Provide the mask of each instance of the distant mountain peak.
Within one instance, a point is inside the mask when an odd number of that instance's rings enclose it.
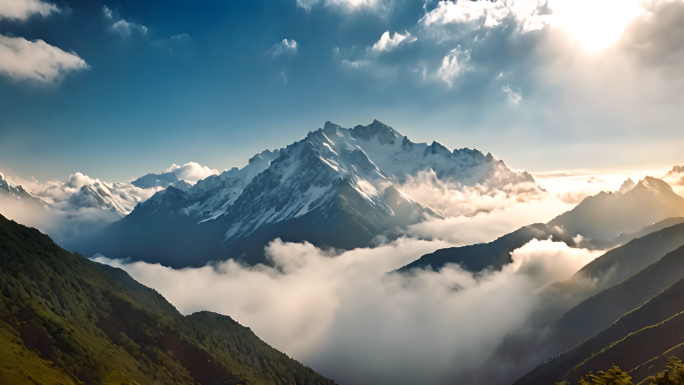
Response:
[[[625,180],[619,189],[619,192],[624,193],[625,193],[633,189],[636,185],[634,181],[630,178],[629,178]]]
[[[341,126],[331,122],[332,121],[326,121],[323,127],[323,130],[326,131],[335,130],[341,128]]]
[[[153,174],[151,173],[143,176],[131,182],[132,185],[142,189],[151,188],[163,188],[167,187],[172,184],[179,182],[179,180],[176,175],[172,172],[164,172],[160,174]]]
[[[368,141],[376,137],[381,144],[393,144],[398,141],[403,140],[404,136],[391,127],[381,122],[376,119],[370,124],[366,126],[358,125],[351,129],[351,135],[356,139],[362,139]]]
[[[677,194],[669,184],[663,180],[651,176],[647,176],[637,184],[629,193],[640,193],[638,192],[654,194],[661,201],[680,206],[684,204],[684,198]]]
[[[254,165],[258,163],[262,164],[265,163],[267,164],[271,162],[270,161],[278,156],[279,150],[269,151],[271,150],[265,150],[255,155],[251,158],[249,159],[248,164],[250,165]]]
[[[666,182],[661,179],[649,176],[647,176],[637,184],[634,188],[639,188],[651,190],[651,191],[667,193],[670,192],[674,193],[672,187]]]
[[[649,225],[667,218],[684,215],[684,198],[675,193],[669,184],[662,180],[648,176],[643,179],[631,189],[623,193],[603,192],[585,199],[572,210],[560,215],[551,221],[549,225],[559,225],[572,234],[579,234],[593,240],[609,240],[618,236],[622,233],[633,233]]]

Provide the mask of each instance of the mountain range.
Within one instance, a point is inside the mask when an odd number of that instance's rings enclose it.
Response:
[[[63,181],[55,180],[42,183],[35,180],[23,181],[24,185],[13,183],[0,175],[0,212],[23,223],[36,227],[49,234],[62,246],[72,248],[76,241],[89,234],[100,230],[107,225],[128,215],[138,203],[146,200],[155,193],[171,185],[180,189],[186,189],[190,186],[187,182],[177,179],[174,173],[148,174],[130,183],[108,182],[76,172]]]
[[[684,351],[684,335],[682,326],[684,310],[684,303],[681,299],[684,292],[684,246],[680,246],[618,284],[591,297],[574,307],[552,325],[542,341],[531,350],[541,349],[549,359],[518,380],[514,385],[549,383],[565,380],[574,382],[585,374],[603,369],[615,364],[627,371],[637,382],[646,381],[672,356],[681,356]],[[684,244],[684,225],[680,224],[653,234],[649,239],[643,239],[643,252],[658,257],[658,252],[649,253],[647,245],[656,246],[660,237],[676,235],[680,243]],[[551,346],[551,350],[543,350]],[[671,233],[666,235],[662,231]]]
[[[276,238],[292,242],[309,242],[321,248],[349,249],[370,246],[401,235],[408,226],[442,216],[440,211],[404,193],[402,187],[425,175],[458,188],[476,187],[486,191],[508,191],[510,185],[539,190],[530,174],[509,169],[502,161],[473,149],[450,150],[438,143],[415,143],[383,123],[375,121],[369,125],[344,128],[329,122],[303,139],[279,150],[259,152],[242,168],[234,168],[189,185],[172,173],[148,174],[130,183],[108,183],[77,173],[62,182],[52,182],[27,188],[0,178],[0,200],[6,207],[28,207],[40,216],[60,213],[61,225],[82,217],[98,218],[99,231],[77,232],[69,246],[90,256],[99,252],[111,258],[128,258],[174,267],[203,266],[213,260],[236,259],[245,264],[269,263],[263,247]],[[230,318],[207,312],[183,316],[156,292],[136,282],[123,271],[99,264],[59,248],[45,235],[0,216],[0,383],[130,384],[159,383],[241,384],[330,384],[334,383],[272,348]],[[399,270],[406,275],[453,264],[475,273],[500,270],[512,261],[511,253],[533,240],[553,240],[574,247],[606,251],[567,280],[542,287],[540,298],[552,304],[535,314],[526,328],[505,337],[490,360],[493,366],[501,356],[509,360],[506,379],[488,378],[484,383],[506,383],[522,375],[515,385],[530,385],[579,380],[580,376],[618,364],[636,380],[646,384],[672,355],[684,356],[684,200],[666,181],[648,176],[635,184],[630,178],[618,190],[587,197],[574,208],[547,222],[524,226],[491,242],[439,250],[421,257]],[[683,169],[675,167],[664,179],[678,184]]]
[[[420,202],[401,192],[401,184],[423,173],[432,171],[439,180],[463,186],[479,185],[491,190],[517,184],[534,184],[534,179],[527,173],[513,171],[491,155],[470,149],[450,150],[438,143],[415,143],[392,128],[376,120],[369,125],[346,128],[327,122],[323,128],[311,132],[303,139],[279,150],[262,152],[251,158],[248,165],[240,169],[234,168],[219,175],[211,176],[186,189],[171,186],[138,205],[129,215],[104,229],[100,236],[76,248],[88,255],[100,253],[113,258],[129,258],[176,267],[203,265],[212,260],[237,259],[251,264],[265,262],[264,245],[276,238],[291,242],[309,242],[323,248],[348,249],[373,245],[378,237],[392,238],[404,227],[440,215],[426,203]]]
[[[651,177],[646,177],[630,189],[623,189],[624,192],[603,192],[586,198],[571,210],[562,214],[545,224],[536,224],[525,226],[514,232],[505,235],[489,243],[442,249],[426,255],[402,268],[401,272],[417,268],[422,269],[428,268],[438,270],[447,264],[457,264],[470,271],[480,271],[486,268],[500,269],[511,261],[510,253],[534,239],[540,240],[547,239],[563,242],[573,247],[577,246],[604,249],[618,246],[644,234],[644,229],[651,233],[657,229],[649,226],[663,221],[659,228],[673,223],[667,219],[684,216],[684,198],[674,192],[671,186],[662,180]]]

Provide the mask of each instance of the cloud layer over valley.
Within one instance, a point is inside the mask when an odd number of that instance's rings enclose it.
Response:
[[[537,222],[545,223],[576,205],[583,197],[596,194],[600,190],[617,191],[628,176],[637,181],[645,174],[663,175],[665,170],[610,174],[584,172],[548,173],[539,178],[542,188],[530,182],[496,182],[496,188],[479,185],[465,186],[440,180],[428,171],[408,178],[400,185],[402,192],[421,202],[428,202],[442,217],[410,226],[402,238],[373,247],[341,251],[321,249],[307,243],[287,243],[276,239],[266,247],[268,265],[246,266],[232,260],[211,263],[201,268],[174,269],[157,264],[110,259],[100,255],[94,257],[95,261],[123,268],[137,280],[159,291],[185,314],[208,309],[225,314],[250,327],[266,341],[343,384],[395,383],[400,384],[444,384],[462,378],[472,379],[474,384],[502,384],[510,380],[511,373],[519,373],[514,359],[500,369],[487,367],[488,376],[475,375],[489,364],[506,338],[536,323],[530,321],[541,314],[558,314],[595,288],[596,281],[578,279],[573,283],[576,296],[566,295],[567,303],[545,290],[550,284],[566,280],[604,251],[572,248],[561,242],[533,240],[512,253],[513,262],[499,271],[488,270],[475,274],[450,264],[438,271],[416,269],[405,275],[392,272],[424,255],[442,248],[491,241],[522,226]]]
[[[513,253],[514,263],[500,271],[474,275],[452,265],[438,272],[418,271],[408,277],[391,272],[421,255],[451,245],[442,241],[425,241],[403,238],[372,249],[360,249],[339,253],[321,250],[309,244],[289,244],[276,240],[268,246],[267,253],[274,266],[244,267],[230,260],[201,268],[177,270],[141,262],[127,264],[100,256],[96,261],[123,268],[137,280],[158,290],[185,314],[206,309],[229,315],[241,323],[249,326],[266,341],[343,384],[393,383],[398,384],[438,384],[484,362],[507,334],[522,326],[533,311],[544,304],[538,294],[545,285],[568,278],[582,266],[596,257],[598,252],[569,248],[565,244],[548,241],[533,241]]]

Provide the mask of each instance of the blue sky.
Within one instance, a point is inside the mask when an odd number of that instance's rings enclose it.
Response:
[[[10,6],[0,6],[0,171],[43,180],[64,177],[77,171],[109,181],[125,181],[192,160],[219,170],[242,165],[256,152],[286,146],[329,120],[345,126],[370,123],[376,117],[417,141],[438,141],[452,148],[474,147],[503,159],[512,167],[534,171],[561,169],[643,169],[684,163],[680,150],[684,142],[682,100],[684,49],[684,2],[677,0],[627,1],[505,0],[494,2],[399,0],[285,0],[215,1],[70,1],[12,0]]]

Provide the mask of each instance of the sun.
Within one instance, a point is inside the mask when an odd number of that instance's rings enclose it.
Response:
[[[550,17],[551,25],[565,31],[571,38],[591,54],[602,50],[618,41],[626,28],[633,20],[647,12],[642,6],[643,0],[549,0],[548,6],[552,13]]]

